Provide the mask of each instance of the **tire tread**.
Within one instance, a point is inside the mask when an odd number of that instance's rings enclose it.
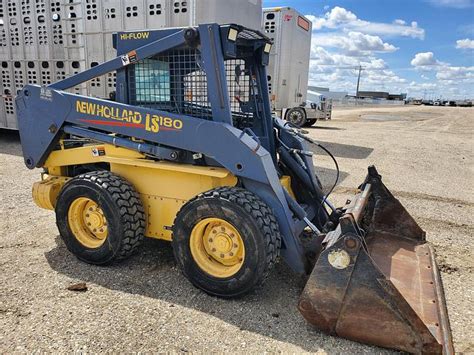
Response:
[[[259,198],[256,194],[246,189],[239,187],[228,187],[226,186],[217,188],[201,193],[186,203],[188,204],[198,199],[218,198],[232,202],[238,205],[251,215],[256,222],[263,236],[266,249],[266,261],[264,270],[261,278],[256,286],[258,287],[264,284],[271,270],[276,264],[280,254],[281,244],[281,236],[276,218],[271,210],[266,203]]]
[[[118,261],[125,259],[132,255],[137,249],[141,243],[144,237],[145,225],[145,212],[139,195],[131,184],[123,178],[108,171],[95,171],[81,174],[69,181],[80,180],[89,181],[101,187],[102,189],[107,191],[117,207],[123,222],[124,230],[123,236],[120,247],[113,260]]]

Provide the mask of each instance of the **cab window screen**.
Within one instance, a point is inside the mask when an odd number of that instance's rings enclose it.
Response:
[[[135,64],[134,82],[135,90],[135,99],[137,103],[145,103],[168,102],[171,100],[170,70],[168,62],[151,59],[146,59]]]

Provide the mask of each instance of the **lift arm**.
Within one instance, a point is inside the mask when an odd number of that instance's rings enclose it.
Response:
[[[52,84],[47,87],[49,88],[59,90],[65,90],[97,77],[122,68],[128,65],[133,64],[138,61],[148,58],[158,53],[172,49],[185,43],[184,30],[181,30],[163,38],[152,42],[136,49],[126,54],[117,57],[111,60],[98,65],[78,74]]]

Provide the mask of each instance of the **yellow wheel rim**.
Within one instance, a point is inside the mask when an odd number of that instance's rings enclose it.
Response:
[[[218,278],[227,278],[232,276],[240,270],[243,264],[245,256],[245,249],[243,240],[240,234],[235,227],[225,220],[217,218],[206,218],[195,225],[191,233],[190,240],[190,249],[194,260],[203,271],[212,276]]]
[[[107,225],[107,221],[102,210],[96,202],[86,197],[81,197],[74,200],[70,206],[68,212],[68,221],[71,231],[79,242],[84,246],[88,248],[98,248],[104,243],[108,233]]]

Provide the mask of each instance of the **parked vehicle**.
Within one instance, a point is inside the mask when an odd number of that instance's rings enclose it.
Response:
[[[313,91],[308,89],[307,94],[307,98],[306,107],[310,107],[312,109],[317,111],[319,115],[317,118],[318,119],[330,120],[332,115],[332,100],[327,98],[326,96],[318,92]],[[311,123],[310,126],[315,123]]]
[[[457,102],[457,106],[460,107],[472,107],[472,101],[465,100]]]
[[[289,121],[297,127],[314,125],[318,119],[331,117],[331,105],[317,103],[320,99],[311,100],[307,97],[312,29],[312,22],[292,7],[263,8],[263,32],[274,41],[270,56],[270,62],[267,73],[269,90],[272,108],[277,115]]]

